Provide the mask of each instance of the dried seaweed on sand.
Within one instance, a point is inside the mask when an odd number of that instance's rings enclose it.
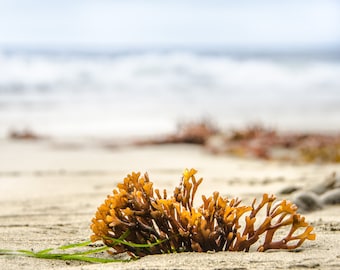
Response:
[[[248,251],[253,247],[259,251],[265,251],[269,249],[294,249],[302,245],[305,240],[315,240],[314,228],[306,222],[304,217],[297,213],[297,207],[291,202],[284,200],[277,202],[275,196],[263,195],[262,199],[258,204],[255,199],[251,205],[242,205],[239,199],[230,199],[221,197],[217,191],[210,197],[202,196],[203,203],[199,208],[194,208],[194,198],[202,179],[197,180],[195,176],[197,171],[192,169],[184,171],[180,186],[175,188],[172,196],[168,196],[166,189],[162,195],[159,190],[155,189],[147,174],[133,173],[128,175],[98,209],[92,221],[91,228],[93,232],[90,240],[94,241],[101,240],[108,246],[113,254],[124,253],[139,257],[152,254],[193,251],[197,252],[216,251]]]

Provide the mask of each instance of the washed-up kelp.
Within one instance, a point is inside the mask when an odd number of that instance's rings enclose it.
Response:
[[[136,141],[135,145],[149,145],[185,143],[196,144],[204,146],[210,152],[217,154],[223,153],[240,157],[299,162],[316,163],[340,163],[340,134],[322,134],[306,132],[302,133],[290,132],[283,132],[260,125],[251,125],[247,127],[226,131],[222,131],[210,122],[206,121],[184,123],[180,124],[176,132],[167,136],[162,136],[150,139]]]
[[[215,251],[249,251],[252,245],[259,251],[265,251],[269,249],[294,249],[302,245],[305,240],[315,240],[314,228],[306,222],[304,217],[297,213],[297,207],[291,202],[284,200],[277,202],[275,196],[263,195],[261,202],[257,203],[256,198],[250,206],[242,206],[240,199],[230,199],[221,197],[217,191],[210,197],[202,196],[203,203],[199,208],[194,208],[194,198],[202,179],[197,180],[195,176],[196,170],[192,169],[184,171],[180,186],[175,188],[172,196],[169,198],[165,189],[162,195],[158,189],[153,190],[153,184],[146,173],[143,177],[140,173],[129,174],[117,187],[99,208],[92,221],[91,228],[94,234],[90,237],[92,241],[102,240],[107,247],[112,247],[113,254],[126,252],[132,256],[141,256],[164,253],[194,251],[198,252]]]
[[[256,125],[243,129],[235,130],[228,134],[217,133],[217,136],[213,136],[205,141],[205,147],[214,153],[226,153],[243,157],[253,157],[263,159],[289,161],[301,162],[336,163],[340,163],[340,134],[295,133],[281,133],[273,129],[269,129],[261,126]]]

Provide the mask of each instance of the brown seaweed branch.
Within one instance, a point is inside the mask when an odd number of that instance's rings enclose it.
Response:
[[[209,197],[202,196],[203,204],[197,208],[193,207],[195,194],[203,179],[196,180],[196,170],[192,169],[184,171],[181,183],[174,191],[173,196],[168,198],[166,189],[162,193],[157,189],[153,190],[153,184],[146,173],[143,177],[138,173],[129,174],[117,187],[99,208],[92,222],[91,228],[94,234],[90,237],[92,241],[102,240],[105,244],[113,249],[112,253],[120,253],[127,252],[132,256],[143,256],[151,254],[191,251],[201,252],[212,251],[249,251],[251,246],[257,242],[261,242],[257,247],[257,251],[265,251],[269,249],[293,249],[302,245],[305,240],[315,240],[312,226],[305,222],[305,218],[296,212],[297,208],[294,204],[285,200],[275,203],[275,197],[264,194],[261,202],[257,204],[255,199],[251,206],[242,206],[240,200],[221,197],[217,191]],[[275,236],[281,236],[277,240]],[[286,236],[282,237],[285,232]]]

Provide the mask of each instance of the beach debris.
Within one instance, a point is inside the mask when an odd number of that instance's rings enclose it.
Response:
[[[173,144],[182,143],[193,144],[204,145],[208,139],[212,136],[217,133],[218,129],[208,120],[203,120],[198,122],[184,123],[178,124],[177,131],[173,134],[168,135],[157,138],[136,141],[134,145],[148,145],[169,144]]]
[[[326,192],[332,190],[336,188],[340,188],[340,176],[337,176],[336,172],[333,172],[328,176],[321,182],[314,185],[307,189],[307,190],[312,192],[318,195],[324,194]]]
[[[219,138],[218,143],[216,143],[216,138],[212,137],[207,140],[205,145],[207,149],[214,153],[225,153],[242,157],[250,157],[263,159],[287,161],[323,163],[329,162],[340,163],[340,135],[304,133],[280,133],[272,129],[266,128],[260,125],[252,125],[242,129],[236,129],[227,134],[218,134]]]
[[[179,124],[176,132],[172,134],[159,136],[159,137],[135,141],[133,145],[155,145],[184,143],[200,145],[204,146],[209,152],[216,154],[227,154],[239,157],[295,162],[312,163],[340,163],[340,134],[295,133],[291,132],[283,133],[271,128],[268,128],[258,124],[248,126],[244,128],[234,129],[227,132],[223,132],[210,121],[203,120],[198,122],[186,122]]]
[[[9,138],[15,140],[38,140],[43,139],[43,137],[37,134],[31,130],[29,129],[25,129],[23,130],[11,130],[8,135]]]
[[[108,195],[104,203],[99,206],[91,225],[93,233],[90,239],[94,242],[100,240],[107,246],[112,248],[111,254],[126,253],[133,257],[140,257],[151,254],[193,251],[197,252],[218,251],[249,251],[255,249],[259,251],[265,251],[271,249],[294,249],[302,245],[305,240],[315,240],[314,228],[306,222],[304,217],[297,213],[297,206],[287,200],[277,201],[274,195],[263,194],[262,200],[258,203],[255,198],[251,205],[242,205],[238,198],[230,199],[221,197],[219,192],[214,192],[211,197],[202,196],[203,203],[198,208],[194,206],[194,200],[197,190],[203,179],[196,179],[196,169],[185,169],[179,186],[175,188],[173,195],[169,196],[166,190],[161,193],[158,189],[154,189],[148,175],[132,172],[113,191],[113,195]]]
[[[289,186],[285,187],[279,191],[279,194],[285,195],[294,193],[295,192],[301,190],[301,187],[293,186]]]
[[[340,188],[335,188],[337,189],[330,190],[322,194],[321,198],[320,198],[323,204],[327,205],[331,205],[340,204]]]
[[[323,204],[319,196],[316,194],[312,192],[305,191],[301,191],[294,197],[293,202],[297,205],[300,210],[300,211],[307,212],[323,209]]]
[[[293,201],[298,207],[300,211],[305,212],[309,212],[318,210],[322,209],[327,205],[340,204],[340,177],[334,171],[322,181],[311,186],[309,185],[306,187],[300,187],[290,186],[283,188],[280,192],[280,194],[293,194]]]

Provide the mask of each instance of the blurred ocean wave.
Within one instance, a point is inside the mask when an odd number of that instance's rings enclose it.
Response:
[[[30,128],[37,132],[49,135],[88,136],[125,136],[154,135],[173,131],[178,122],[196,120],[207,117],[223,127],[247,124],[251,122],[261,122],[281,129],[333,131],[340,130],[340,61],[336,55],[323,57],[275,55],[244,55],[216,53],[201,53],[193,51],[177,51],[151,52],[130,52],[111,54],[26,52],[0,52],[0,136],[5,136],[10,129]]]

